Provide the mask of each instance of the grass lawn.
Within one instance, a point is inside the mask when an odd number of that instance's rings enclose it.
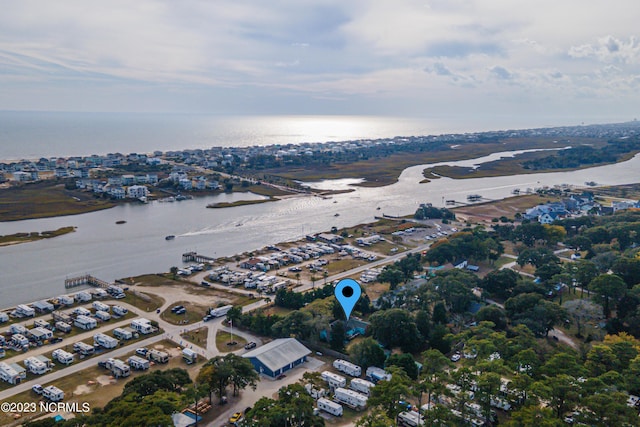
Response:
[[[198,305],[185,301],[177,301],[168,308],[161,314],[161,318],[166,321],[173,324],[189,324],[199,322],[207,313],[210,307],[202,305]],[[186,309],[186,313],[182,314],[176,314],[171,312],[171,308],[182,304]]]
[[[186,333],[180,335],[182,338],[199,346],[203,348],[207,348],[207,340],[209,328],[207,327],[203,327],[196,329]]]
[[[238,349],[243,348],[247,341],[243,338],[235,334],[234,334],[232,338],[230,333],[223,331],[217,331],[216,338],[216,346],[219,351],[224,353],[234,351]],[[236,343],[233,345],[228,345],[232,340]]]
[[[330,275],[347,271],[354,268],[364,265],[369,263],[367,261],[355,259],[348,258],[329,262],[325,267],[329,272]]]
[[[130,290],[126,292],[126,297],[122,300],[132,305],[145,312],[152,312],[161,307],[166,301],[161,297],[153,294],[142,292],[138,290],[132,289],[134,290]]]

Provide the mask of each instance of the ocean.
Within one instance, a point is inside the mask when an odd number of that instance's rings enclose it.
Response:
[[[158,150],[163,151],[187,149],[209,148],[217,146],[252,146],[388,138],[398,136],[413,136],[509,129],[577,125],[581,123],[581,119],[569,117],[477,117],[470,119],[443,117],[420,118],[365,116],[229,116],[198,114],[89,113],[43,112],[20,112],[0,111],[0,161],[115,153],[148,153]],[[608,121],[595,119],[588,124]]]

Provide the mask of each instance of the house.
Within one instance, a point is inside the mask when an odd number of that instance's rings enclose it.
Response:
[[[322,233],[317,235],[317,238],[328,243],[335,244],[339,243],[344,240],[343,239],[342,237],[334,234],[326,233]]]
[[[133,198],[137,199],[146,198],[148,195],[148,190],[146,186],[142,185],[133,185],[127,188],[127,197],[129,198]]]
[[[550,224],[554,222],[555,220],[559,218],[559,214],[556,212],[548,212],[543,214],[542,214],[538,217],[538,221],[542,224]]]
[[[281,339],[277,339],[263,346],[257,348],[242,355],[242,357],[249,359],[252,364],[258,373],[263,374],[273,379],[296,366],[306,362],[307,356],[312,352],[294,338],[285,338]]]
[[[468,261],[465,259],[458,259],[452,263],[455,269],[462,269],[468,266]]]

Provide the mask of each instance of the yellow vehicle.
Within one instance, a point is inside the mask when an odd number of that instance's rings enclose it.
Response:
[[[234,424],[241,420],[242,418],[242,412],[236,412],[229,418],[229,422],[233,424]]]

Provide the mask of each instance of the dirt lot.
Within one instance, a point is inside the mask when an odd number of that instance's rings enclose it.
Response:
[[[536,194],[534,195],[527,195],[508,198],[498,201],[459,207],[452,209],[458,219],[462,221],[466,220],[473,223],[491,222],[492,218],[499,218],[502,216],[512,219],[516,213],[524,213],[526,210],[539,204],[558,200],[551,196],[541,196]]]

